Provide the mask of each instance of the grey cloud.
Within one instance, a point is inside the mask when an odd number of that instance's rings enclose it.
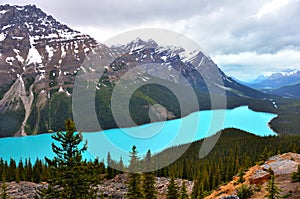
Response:
[[[258,1],[254,0],[245,1],[227,0],[191,0],[187,1],[161,0],[133,0],[129,1],[117,0],[87,0],[83,1],[63,0],[31,0],[5,0],[1,3],[20,4],[20,5],[29,4],[35,4],[47,13],[50,14],[55,18],[71,27],[79,28],[79,31],[89,34],[94,34],[89,32],[84,32],[90,27],[103,31],[109,31],[119,33],[128,28],[140,27],[142,25],[169,28],[187,35],[198,43],[213,57],[219,55],[223,56],[248,52],[254,52],[258,55],[275,54],[285,49],[296,51],[300,51],[300,26],[298,20],[300,17],[300,1],[292,0],[286,5],[279,9],[274,13],[267,14],[258,19],[253,17],[263,6],[273,1],[267,0],[262,0]],[[247,67],[244,61],[243,66]]]

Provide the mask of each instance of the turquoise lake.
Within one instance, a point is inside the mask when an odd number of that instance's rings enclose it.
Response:
[[[232,127],[244,130],[260,136],[277,135],[269,128],[268,123],[277,115],[273,114],[253,111],[246,106],[242,106],[237,108],[229,110],[208,110],[195,112],[183,118],[164,122],[159,122],[128,128],[104,130],[105,131],[90,133],[83,133],[83,138],[88,141],[88,150],[83,157],[92,160],[97,157],[101,160],[106,158],[108,152],[110,152],[113,159],[118,160],[121,155],[125,163],[128,159],[128,153],[134,144],[137,148],[139,153],[142,156],[150,149],[152,153],[156,153],[172,146],[187,143],[207,137],[214,134],[222,129]],[[1,148],[0,157],[5,160],[12,158],[16,160],[28,158],[35,161],[36,157],[43,160],[45,156],[49,158],[54,156],[51,149],[51,145],[52,141],[51,134],[43,134],[41,135],[30,136],[15,138],[0,138],[0,144]]]

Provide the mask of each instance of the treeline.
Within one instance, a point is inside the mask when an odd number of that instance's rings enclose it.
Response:
[[[50,170],[48,164],[46,164],[44,160],[37,159],[32,163],[30,159],[21,160],[17,162],[11,158],[10,161],[5,161],[2,159],[0,159],[0,176],[2,180],[4,177],[6,182],[14,182],[12,181],[19,182],[24,181],[38,183],[43,182],[47,182],[50,176]],[[104,163],[99,161],[98,159],[94,160],[96,161],[90,162],[83,161],[83,165],[84,165],[92,169],[94,169],[95,173],[100,176],[107,173]],[[121,172],[119,172],[114,173],[117,174]]]

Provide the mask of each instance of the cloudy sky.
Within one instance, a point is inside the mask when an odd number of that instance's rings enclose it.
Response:
[[[133,30],[139,28],[160,28],[172,30],[185,35],[197,42],[226,73],[242,80],[250,80],[262,74],[266,74],[290,68],[300,68],[300,0],[240,0],[191,0],[187,1],[161,0],[89,0],[80,1],[68,0],[0,0],[1,4],[35,4],[43,10],[61,22],[66,24],[72,28],[88,34],[102,42],[125,31]]]

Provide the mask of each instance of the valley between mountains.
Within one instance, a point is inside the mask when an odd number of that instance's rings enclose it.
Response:
[[[141,198],[196,199],[268,198],[273,193],[278,198],[299,198],[300,164],[300,102],[299,95],[300,71],[290,69],[267,77],[261,77],[251,83],[239,81],[237,77],[229,77],[201,48],[191,50],[175,43],[171,45],[163,45],[153,39],[136,38],[117,45],[105,45],[86,34],[69,27],[34,5],[0,5],[0,140],[6,145],[0,150],[6,150],[19,138],[19,147],[25,146],[25,138],[50,138],[55,140],[51,145],[55,158],[33,159],[21,157],[18,151],[5,151],[9,156],[8,160],[0,156],[1,198],[122,198],[137,199]],[[89,160],[83,158],[88,146],[83,143],[81,131],[95,138],[91,132],[101,133],[100,130],[113,130],[131,127],[137,125],[143,129],[149,123],[157,124],[163,121],[172,122],[203,110],[224,110],[238,108],[244,110],[262,112],[269,118],[274,118],[267,124],[273,134],[258,136],[233,127],[219,130],[211,135],[163,149],[158,152],[147,149],[147,154],[140,153],[136,143],[126,142],[132,150],[127,157],[113,157],[109,150],[105,157],[95,157]],[[129,98],[114,97],[116,89],[121,89],[120,93],[126,96],[128,87],[134,89]],[[202,157],[199,151],[208,144],[212,150]],[[256,128],[260,122],[245,120],[241,122]],[[155,165],[167,165],[149,172],[142,169],[151,168]],[[75,122],[79,116],[85,121],[93,121],[82,125]],[[75,112],[74,101],[78,102],[83,111]],[[82,99],[92,96],[92,103],[87,103]],[[120,145],[122,137],[112,134]],[[46,148],[42,142],[35,142],[36,146]],[[87,88],[93,88],[93,95],[88,95]],[[75,86],[78,79],[82,80],[79,87]],[[30,146],[28,151],[35,153],[34,147]],[[18,153],[19,160],[10,158]],[[89,113],[91,106],[96,116]],[[171,157],[181,154],[175,161]],[[104,144],[96,141],[95,147]],[[192,91],[194,98],[189,95],[187,91]],[[80,75],[84,75],[87,79],[79,79]],[[130,111],[127,115],[124,103]],[[185,136],[193,130],[187,129]],[[167,134],[166,141],[172,138]],[[62,148],[56,147],[59,142]],[[83,90],[76,93],[78,88]],[[244,118],[242,112],[239,117]]]
[[[294,133],[295,129],[282,130],[279,126],[283,123],[294,124],[295,117],[290,117],[286,112],[291,111],[280,105],[277,110],[274,104],[286,104],[285,100],[278,96],[261,92],[240,84],[222,72],[210,58],[198,49],[192,52],[188,52],[182,47],[171,46],[167,47],[161,46],[152,40],[144,41],[138,38],[126,44],[110,46],[100,44],[89,36],[72,29],[56,20],[52,16],[45,13],[34,5],[20,6],[0,5],[0,16],[0,88],[0,121],[1,137],[27,135],[51,132],[64,128],[63,121],[72,115],[72,91],[76,74],[80,71],[85,71],[96,74],[102,68],[83,67],[83,62],[87,55],[96,51],[100,54],[105,55],[107,60],[112,60],[111,64],[105,67],[105,72],[97,85],[96,100],[96,108],[98,120],[103,130],[117,127],[110,109],[110,99],[114,86],[121,76],[129,70],[139,65],[155,64],[168,82],[179,89],[184,89],[184,83],[167,70],[171,68],[179,72],[193,88],[199,101],[199,107],[191,107],[184,113],[179,112],[177,99],[169,90],[159,85],[145,86],[138,89],[131,98],[130,109],[133,120],[138,124],[150,123],[149,108],[154,104],[161,104],[167,109],[169,119],[180,117],[200,109],[211,109],[210,96],[211,95],[218,97],[223,91],[227,98],[227,104],[214,107],[217,108],[231,108],[243,105],[249,105],[251,109],[279,114],[278,118],[271,122],[271,128],[279,133]],[[132,84],[139,81],[148,81],[152,78],[144,71],[140,76],[130,80]],[[213,75],[213,70],[219,72]],[[299,115],[298,111],[291,113]],[[209,96],[208,89],[212,91]],[[298,106],[296,101],[293,106]]]

